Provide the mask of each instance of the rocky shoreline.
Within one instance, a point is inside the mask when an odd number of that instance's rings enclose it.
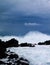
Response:
[[[29,61],[26,59],[22,57],[19,57],[19,55],[14,53],[15,52],[6,51],[4,55],[6,55],[4,57],[0,58],[0,65],[29,65]]]
[[[19,55],[13,52],[10,52],[10,50],[7,51],[6,49],[10,47],[35,47],[36,44],[27,43],[23,43],[19,44],[19,42],[15,39],[14,38],[5,42],[1,40],[0,41],[0,65],[29,65],[29,61],[26,59],[22,57],[19,57]],[[50,39],[49,41],[41,42],[38,43],[38,45],[50,45]]]
[[[1,40],[0,41],[0,65],[29,65],[29,61],[26,59],[22,57],[19,57],[19,55],[13,52],[10,52],[10,50],[7,51],[6,49],[10,47],[19,47],[18,42],[17,40],[13,39],[10,40],[5,42]]]

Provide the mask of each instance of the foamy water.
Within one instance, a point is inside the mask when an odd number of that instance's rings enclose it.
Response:
[[[29,60],[30,64],[31,65],[50,65],[50,46],[46,45],[48,46],[38,46],[38,45],[35,47],[18,47],[16,48],[12,47],[14,48],[9,48],[10,50],[16,53],[20,56],[24,57]]]
[[[4,40],[2,41],[7,41],[11,39],[12,38],[14,38],[19,41],[19,45],[21,43],[26,43],[24,42],[35,44],[33,43],[43,42],[47,40],[50,40],[50,35],[45,34],[37,31],[31,31],[22,36],[2,36],[4,37],[0,36],[0,39]]]
[[[49,45],[45,46],[46,45],[42,46],[36,45],[36,47],[18,47],[14,48],[16,47],[10,48],[9,48],[11,51],[17,53],[19,56],[24,57],[29,60],[30,64],[31,65],[50,65],[50,45],[48,46]],[[30,32],[23,36],[8,36],[0,37],[0,39],[2,39],[4,41],[11,40],[9,39],[14,38],[20,42],[18,43],[26,42],[31,43],[35,44],[33,43],[43,42],[47,40],[50,40],[50,35],[44,34],[40,32],[36,32],[32,31],[33,32]]]

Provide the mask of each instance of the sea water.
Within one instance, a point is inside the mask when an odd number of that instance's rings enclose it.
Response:
[[[50,65],[50,45],[43,45],[39,46],[41,45],[36,45],[36,47],[17,47],[9,48],[6,50],[11,49],[9,50],[18,54],[18,55],[23,57],[27,59],[28,60],[30,65]]]

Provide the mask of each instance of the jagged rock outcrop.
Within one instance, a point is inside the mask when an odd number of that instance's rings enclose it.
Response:
[[[1,40],[0,41],[0,47],[8,48],[9,47],[18,47],[19,45],[17,40],[13,38],[14,39],[9,40],[5,42]]]
[[[1,40],[0,41],[0,47],[6,48],[11,47],[35,47],[35,44],[27,43],[22,43],[18,44],[18,40],[17,40],[13,38],[12,39],[5,42]]]

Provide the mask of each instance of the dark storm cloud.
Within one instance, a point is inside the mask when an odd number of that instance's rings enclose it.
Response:
[[[28,32],[29,31],[34,31],[32,30],[36,31],[40,31],[46,33],[44,32],[50,33],[49,29],[50,30],[49,28],[50,24],[50,1],[48,0],[0,0],[0,34],[3,33],[1,34],[6,33],[5,35],[8,34],[24,34]],[[36,23],[36,25],[34,24],[34,26],[32,26],[28,27],[24,25],[24,23]],[[40,26],[38,25],[37,24],[40,24]]]
[[[0,2],[0,6],[1,8],[0,9],[2,13],[3,14],[4,12],[4,14],[8,13],[6,14],[10,14],[13,15],[11,14],[17,12],[15,13],[19,13],[24,12],[22,13],[26,15],[30,15],[43,16],[41,15],[45,16],[49,16],[50,12],[50,1],[48,0],[3,0],[1,1]]]

